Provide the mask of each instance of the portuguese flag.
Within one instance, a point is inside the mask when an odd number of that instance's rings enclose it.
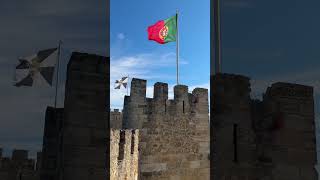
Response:
[[[158,21],[158,22],[153,25],[149,26],[147,30],[148,32],[148,38],[149,40],[153,40],[161,44],[164,44],[169,42],[176,41],[177,27],[177,15],[176,15],[167,19]]]

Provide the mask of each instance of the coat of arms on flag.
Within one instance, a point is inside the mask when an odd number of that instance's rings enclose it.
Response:
[[[128,79],[130,78],[126,77],[122,77],[120,80],[116,80],[115,83],[115,89],[120,89],[122,85],[125,89],[127,87]]]
[[[153,40],[161,44],[164,44],[169,42],[176,41],[177,31],[177,15],[176,15],[167,19],[158,21],[158,22],[153,25],[149,26],[147,30],[148,32],[148,38],[149,40]]]
[[[53,78],[54,71],[58,56],[58,48],[51,48],[53,49],[48,49],[39,51],[38,53],[34,55],[29,57],[19,58],[19,61],[15,69],[15,81],[14,85],[18,87],[23,86],[49,85],[52,86]]]

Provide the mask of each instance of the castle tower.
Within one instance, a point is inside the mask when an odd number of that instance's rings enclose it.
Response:
[[[124,117],[123,121],[130,125],[129,128],[137,128],[140,130],[139,153],[140,180],[182,179],[195,180],[202,179],[204,180],[209,179],[209,171],[210,167],[209,156],[209,135],[208,89],[195,88],[192,93],[188,93],[188,87],[184,85],[178,85],[174,87],[174,99],[168,99],[168,84],[159,82],[154,85],[154,98],[146,98],[145,94],[146,90],[146,81],[142,80],[134,79],[130,97],[126,95],[124,107]]]
[[[119,109],[115,109],[112,111],[110,111],[110,128],[117,129],[122,129],[122,112],[119,112]]]
[[[213,87],[212,91],[213,101],[211,107],[211,112],[214,120],[211,123],[212,141],[211,143],[213,151],[211,164],[213,169],[213,179],[231,179],[239,177],[246,179],[254,179],[253,169],[252,165],[255,160],[255,135],[252,129],[251,109],[250,88],[249,78],[244,76],[229,74],[218,74],[213,77],[212,87]]]
[[[168,91],[168,84],[164,83],[157,82],[154,86],[154,94],[153,103],[152,110],[150,110],[156,114],[164,114],[167,110]],[[150,98],[149,102],[151,100]]]
[[[292,180],[299,180],[303,179],[314,180],[318,180],[315,165],[317,164],[316,149],[315,123],[313,92],[313,88],[309,86],[279,82],[272,84],[272,86],[268,88],[264,96],[263,102],[264,106],[264,118],[262,122],[260,122],[260,127],[263,131],[262,137],[265,139],[263,146],[264,151],[258,153],[264,159],[268,160],[265,164],[269,163],[272,167],[272,176],[275,180],[286,179],[289,177]],[[288,176],[288,171],[291,174]]]
[[[133,78],[131,82],[131,87],[130,96],[125,96],[124,100],[123,117],[123,128],[130,129],[139,129],[142,127],[143,123],[146,119],[146,113],[145,115],[146,105],[146,80],[144,80]]]
[[[67,75],[65,98],[65,113],[63,125],[62,158],[61,167],[63,167],[60,176],[63,180],[89,180],[87,179],[103,180],[107,179],[107,166],[108,138],[108,130],[109,126],[106,120],[105,120],[107,104],[107,96],[109,80],[108,67],[109,60],[105,57],[83,53],[73,52],[70,60],[68,64]]]
[[[312,87],[295,84],[283,83],[276,83],[269,87],[263,97],[263,101],[257,100],[251,100],[249,78],[243,76],[228,74],[218,74],[213,77],[212,90],[213,101],[212,106],[213,121],[211,125],[213,154],[211,164],[213,167],[213,179],[268,179],[277,180],[290,179],[294,180],[305,179],[316,180],[317,178],[315,167],[316,163],[316,152],[315,133],[314,112],[313,91]]]

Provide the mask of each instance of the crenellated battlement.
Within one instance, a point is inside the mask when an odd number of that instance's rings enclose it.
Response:
[[[11,158],[9,159],[16,161],[14,160],[22,161],[27,160],[31,157],[29,157],[29,152],[28,150],[20,149],[15,149],[11,152],[11,156],[9,157],[4,157],[2,154],[3,150],[4,149],[0,148],[0,158]]]
[[[133,78],[131,83],[131,87],[130,96],[125,96],[125,99],[131,98],[146,99],[146,85],[147,81],[141,79]],[[160,82],[156,82],[154,85],[154,89],[153,100],[168,100],[168,84],[166,83]],[[184,85],[177,85],[175,86],[174,87],[174,101],[177,101],[176,102],[185,100],[186,101],[195,93],[189,93],[188,90],[188,86]],[[208,90],[203,88],[195,88],[197,95],[201,95],[197,98],[204,97],[204,99],[208,99]],[[202,89],[200,90],[196,90],[197,89]]]
[[[220,73],[213,76],[213,82],[214,84],[218,84],[222,83],[226,85],[232,85],[236,84],[241,86],[238,87],[245,87],[243,88],[250,87],[250,78],[242,75],[231,74],[225,73]]]
[[[182,85],[178,85],[174,86],[174,100],[176,101],[187,100],[188,98],[188,86]]]
[[[124,129],[137,129],[141,130],[139,145],[140,149],[139,163],[140,179],[176,179],[177,177],[181,179],[209,179],[209,121],[208,90],[203,88],[196,88],[190,93],[187,85],[177,85],[173,87],[174,99],[168,99],[168,83],[158,82],[154,84],[154,93],[152,98],[146,97],[146,85],[147,81],[134,78],[131,84],[131,92],[130,96],[125,96],[124,100],[123,119]],[[176,163],[182,163],[181,166]],[[180,162],[182,158],[184,161]],[[124,177],[119,179],[125,179]]]
[[[168,83],[158,82],[154,84],[154,91],[153,98],[148,98],[148,101],[146,98],[146,80],[139,79],[135,78],[133,78],[131,85],[131,90],[130,97],[126,96],[125,99],[129,99],[133,98],[143,99],[148,103],[149,102],[153,102],[163,101],[162,106],[168,105],[168,106],[172,105],[176,105],[184,101],[185,105],[192,106],[192,104],[196,104],[200,102],[207,103],[208,101],[208,90],[203,88],[195,88],[192,93],[188,93],[188,86],[184,85],[178,85],[174,86],[174,100],[168,99]],[[152,104],[155,105],[154,103]]]
[[[278,82],[273,84],[269,87],[267,89],[265,96],[274,97],[276,96],[281,97],[301,98],[312,99],[313,97],[313,87],[309,86],[291,83]]]
[[[250,78],[241,75],[229,74],[224,73],[222,74],[218,74],[214,76],[213,77],[213,82],[212,80],[213,87],[217,87],[211,90],[213,94],[213,95],[217,95],[223,97],[228,94],[228,95],[237,96],[250,96],[250,90],[251,92],[250,83]]]
[[[154,99],[159,100],[167,100],[168,98],[168,84],[166,83],[157,82],[156,84],[155,82],[154,89]]]
[[[120,113],[122,112],[118,110],[120,109],[112,109],[114,110],[110,109],[110,113]]]
[[[145,98],[146,96],[146,89],[147,81],[145,80],[134,78],[133,78],[131,82],[131,86],[130,97],[133,98]]]
[[[219,79],[225,81],[249,81],[250,79],[249,77],[237,74],[221,73],[216,74],[215,76],[213,76],[215,80]]]
[[[110,108],[110,122],[109,120],[110,124],[110,128],[118,129],[122,129],[122,121],[123,117],[122,116],[122,112],[118,110],[120,109],[115,109],[111,110]]]
[[[2,148],[0,148],[0,171],[6,172],[7,173],[11,173],[12,170],[16,167],[23,166],[23,171],[28,172],[33,172],[35,173],[38,169],[35,168],[39,166],[38,161],[42,158],[40,157],[39,156],[39,151],[37,154],[37,160],[30,157],[29,158],[28,150],[20,149],[14,149],[9,157],[4,157],[2,154]]]
[[[138,159],[139,153],[138,149],[139,141],[139,130],[133,129],[120,130],[110,129],[110,162],[111,162],[110,166],[111,168],[110,179],[120,179],[135,180],[138,176]]]
[[[189,115],[197,113],[208,115],[209,110],[208,105],[208,90],[203,88],[195,88],[193,92],[189,93],[188,86],[184,85],[176,85],[173,90],[174,94],[174,99],[168,99],[168,83],[158,82],[154,84],[154,91],[153,98],[146,98],[146,91],[147,81],[141,79],[133,78],[131,84],[131,91],[130,96],[125,96],[124,100],[123,115],[123,128],[142,128],[144,123],[147,122],[147,116],[159,114],[157,115],[167,116]]]
[[[314,110],[313,91],[313,87],[297,84],[278,82],[273,84],[267,88],[266,92],[263,96],[263,100],[255,100],[250,97],[250,85],[249,78],[240,75],[228,74],[218,74],[211,77],[213,102],[211,104],[211,112],[213,115],[211,131],[214,139],[211,144],[215,153],[212,157],[213,173],[213,179],[222,179],[226,177],[236,177],[241,176],[245,179],[284,179],[290,177],[290,179],[310,179],[315,180],[317,177],[314,166],[317,162],[316,153]],[[301,173],[288,175],[288,169],[296,169],[295,171]],[[244,175],[243,172],[251,172]],[[264,168],[259,170],[260,166]]]

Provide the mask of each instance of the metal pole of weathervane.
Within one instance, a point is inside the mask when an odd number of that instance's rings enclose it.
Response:
[[[58,47],[57,62],[56,78],[56,82],[55,93],[55,98],[54,107],[56,110],[57,106],[57,97],[58,93],[56,92],[58,92],[59,78],[59,72],[60,58],[60,54],[62,41],[60,39]]]

